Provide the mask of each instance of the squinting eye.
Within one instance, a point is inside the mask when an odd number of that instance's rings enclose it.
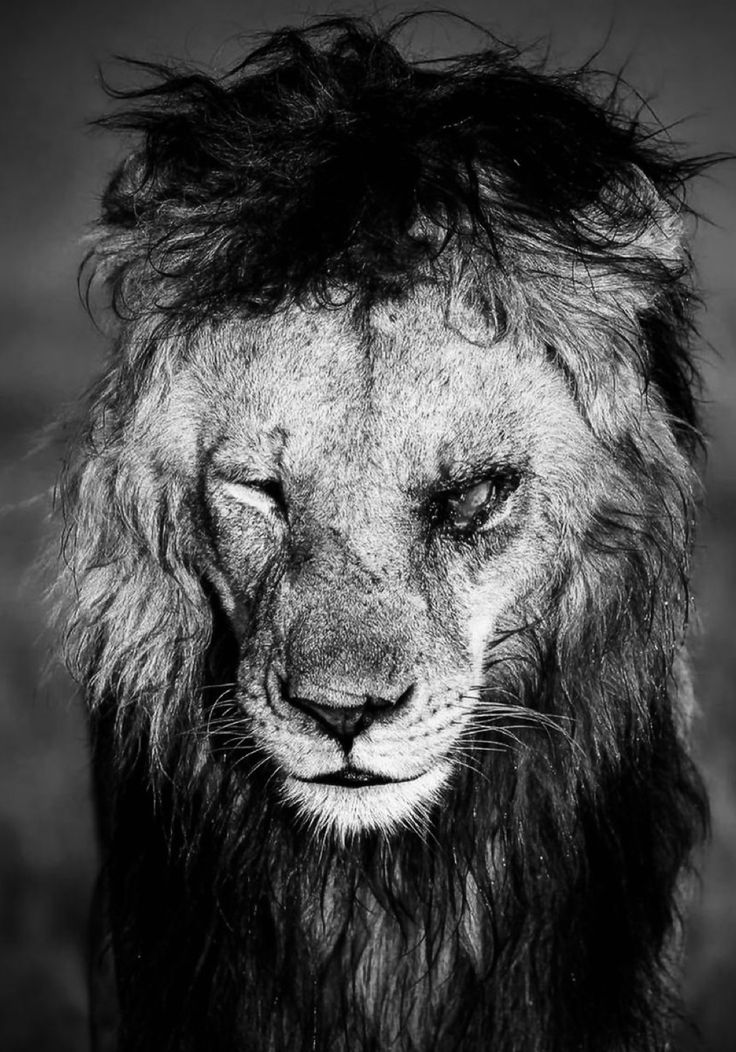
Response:
[[[278,480],[250,480],[242,482],[223,479],[223,489],[228,496],[239,503],[253,508],[264,514],[271,514],[276,510],[286,517],[286,504],[283,489]]]
[[[518,474],[499,474],[469,486],[465,489],[444,493],[440,499],[435,501],[435,517],[443,525],[461,534],[467,535],[491,528],[498,519],[512,492],[518,487],[519,479]]]

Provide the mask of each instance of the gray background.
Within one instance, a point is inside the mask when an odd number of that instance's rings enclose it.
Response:
[[[43,441],[44,429],[80,391],[98,367],[103,343],[77,303],[75,281],[82,233],[95,215],[104,178],[120,147],[85,126],[105,106],[95,68],[117,52],[156,59],[172,55],[219,67],[240,53],[235,36],[342,9],[389,17],[403,6],[238,3],[227,0],[111,3],[107,0],[28,1],[3,6],[0,24],[0,184],[0,352],[2,359],[0,390],[0,609],[4,617],[0,637],[0,1047],[7,1052],[85,1049],[83,960],[85,919],[94,861],[83,724],[72,686],[57,669],[43,677],[49,643],[44,633],[39,584],[29,569],[41,543],[45,503],[60,460],[58,451]],[[736,1046],[736,717],[732,686],[736,671],[736,560],[733,540],[736,521],[736,390],[734,248],[736,225],[736,164],[726,164],[700,182],[693,201],[706,217],[697,231],[696,260],[709,311],[703,320],[702,368],[706,381],[706,424],[710,440],[707,504],[700,537],[696,582],[700,627],[694,658],[702,713],[697,729],[698,750],[712,796],[714,837],[701,867],[702,884],[690,929],[686,990],[690,1009],[709,1052],[731,1052]],[[553,6],[537,0],[499,0],[494,4],[449,2],[451,9],[479,19],[505,39],[526,43],[549,37],[553,64],[575,65],[603,47],[596,64],[612,70],[626,63],[626,77],[649,98],[661,123],[676,125],[671,134],[701,153],[735,149],[733,108],[736,97],[734,7],[718,0],[561,0]],[[431,53],[478,47],[478,35],[447,20],[418,26],[414,46]],[[695,1047],[692,1034],[683,1035],[682,1048]]]

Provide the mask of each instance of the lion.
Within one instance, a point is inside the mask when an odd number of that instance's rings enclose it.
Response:
[[[699,164],[679,157],[584,73],[549,75],[503,45],[437,64],[406,58],[392,28],[339,19],[275,33],[223,78],[174,67],[145,66],[154,83],[129,93],[108,124],[138,136],[107,187],[87,264],[91,299],[106,298],[114,323],[113,352],[84,406],[82,431],[63,483],[66,540],[60,586],[66,659],[87,697],[102,864],[95,916],[93,1032],[96,1046],[132,1050],[362,1050],[538,1052],[665,1052],[678,1012],[679,919],[690,858],[706,824],[706,799],[686,745],[692,705],[685,652],[698,439],[691,357],[692,287],[683,190]]]

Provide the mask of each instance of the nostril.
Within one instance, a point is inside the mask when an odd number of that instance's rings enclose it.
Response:
[[[402,693],[396,700],[394,704],[394,708],[398,708],[408,703],[412,698],[415,692],[416,685],[412,683]]]
[[[416,684],[411,684],[402,694],[398,700],[398,703],[402,704],[409,701],[415,693],[416,689]]]
[[[401,693],[398,697],[392,699],[375,695],[367,695],[367,705],[370,710],[391,710],[395,711],[402,707],[409,702],[415,691],[415,684],[411,684],[408,688]]]

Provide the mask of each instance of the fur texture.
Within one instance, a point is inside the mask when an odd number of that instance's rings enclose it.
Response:
[[[118,322],[114,351],[86,406],[85,433],[65,480],[66,563],[61,585],[67,658],[88,699],[102,842],[104,923],[117,974],[119,1050],[492,1049],[496,1052],[664,1052],[675,1013],[677,887],[705,820],[705,798],[686,751],[687,702],[681,653],[687,618],[696,435],[690,359],[689,259],[682,245],[683,186],[698,165],[677,160],[584,73],[547,76],[502,47],[440,64],[411,63],[396,50],[394,34],[350,19],[275,34],[224,78],[146,65],[156,79],[106,124],[136,133],[136,146],[110,181],[89,263],[91,286],[108,289]],[[359,790],[304,782],[338,764],[335,743],[272,694],[272,671],[338,690],[372,696],[411,679],[419,686],[395,722],[379,722],[354,740],[353,756],[393,784]],[[488,528],[462,532],[448,515],[490,478],[496,503]],[[420,748],[433,788],[396,803]]]

